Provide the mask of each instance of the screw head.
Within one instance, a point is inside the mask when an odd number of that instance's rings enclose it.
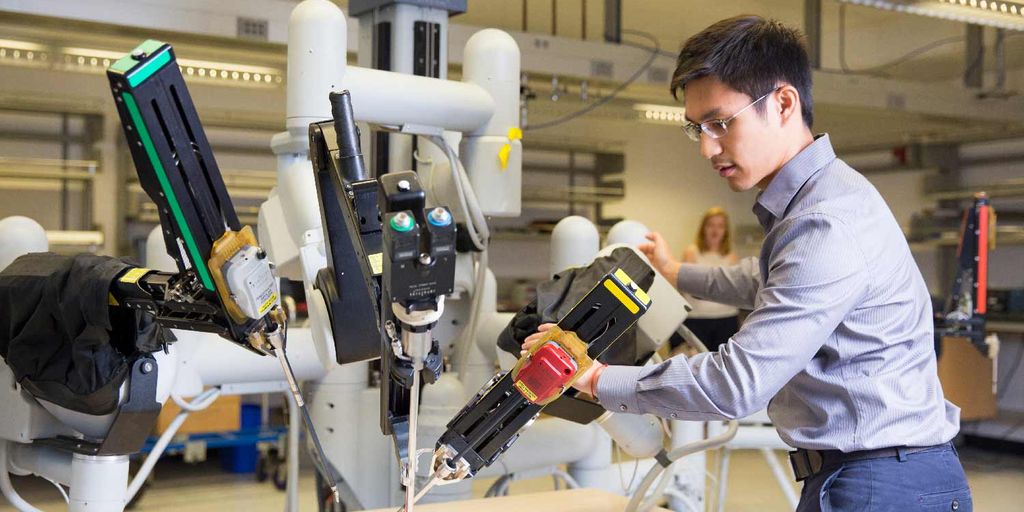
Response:
[[[143,374],[147,374],[153,371],[154,367],[153,363],[148,361],[147,361],[143,363],[141,367],[141,371]]]
[[[393,230],[400,232],[407,232],[413,229],[415,222],[412,216],[405,212],[400,212],[391,218],[390,223]]]
[[[397,183],[397,187],[399,191],[408,191],[411,189],[411,185],[409,181],[407,180],[401,180]]]
[[[431,224],[437,226],[442,227],[450,225],[452,221],[452,217],[450,213],[447,209],[440,207],[436,207],[429,213],[428,219]]]
[[[147,57],[147,53],[144,51],[140,49],[135,49],[131,54],[131,56],[134,60],[139,61]]]
[[[429,265],[434,261],[429,253],[422,253],[419,257],[419,262],[424,265]]]

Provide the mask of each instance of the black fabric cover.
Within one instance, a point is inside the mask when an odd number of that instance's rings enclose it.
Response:
[[[137,331],[135,311],[108,307],[108,294],[113,280],[132,265],[114,258],[91,255],[63,256],[51,253],[36,253],[21,256],[0,273],[0,353],[20,384],[35,396],[69,409],[89,414],[108,414],[117,407],[119,389],[126,377],[135,347]]]
[[[620,247],[607,256],[598,258],[588,266],[569,269],[555,275],[553,279],[537,285],[537,298],[518,312],[498,337],[498,347],[518,358],[523,341],[543,323],[555,323],[566,314],[612,270],[622,268],[644,291],[649,290],[654,280],[654,272],[648,264],[630,248]],[[634,365],[651,357],[649,352],[642,353],[638,345],[634,326],[623,334],[599,359],[606,364],[623,365]]]

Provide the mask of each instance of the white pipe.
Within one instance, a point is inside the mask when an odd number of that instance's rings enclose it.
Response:
[[[280,365],[274,357],[257,355],[214,334],[175,330],[174,334],[178,340],[175,344],[178,354],[178,378],[175,384],[174,393],[180,396],[191,396],[197,394],[205,387],[227,384],[274,381],[284,380]],[[315,349],[310,329],[289,327],[287,353],[298,380],[318,380],[327,373]]]
[[[351,91],[354,115],[357,121],[393,126],[416,125],[463,132],[470,132],[484,125],[493,114],[496,104],[487,91],[478,85],[351,66],[346,70],[342,83],[343,88]]]
[[[208,407],[220,394],[220,388],[211,388],[198,395],[187,407],[183,407],[181,412],[176,416],[157,440],[144,462],[128,486],[125,495],[125,503],[130,502],[139,491],[169,443],[192,410],[200,410],[199,406]]]
[[[761,448],[760,451],[765,458],[773,474],[780,486],[791,508],[795,509],[798,505],[799,497],[790,482],[794,480],[793,476],[778,461],[773,450],[768,448]]]
[[[731,455],[731,449],[725,448],[722,452],[718,480],[718,494],[716,498],[717,508],[718,512],[725,512],[725,504],[727,493],[727,488],[728,474]]]
[[[664,431],[660,420],[652,415],[627,414],[608,411],[599,417],[596,421],[626,453],[635,458],[642,458],[653,457],[663,448],[664,438]]]
[[[738,422],[734,420],[728,423],[728,427],[724,433],[719,436],[690,443],[674,449],[665,456],[673,462],[690,454],[714,448],[725,444],[734,437],[738,428]],[[648,490],[665,468],[659,464],[649,471],[627,505],[626,512],[645,511],[653,505],[653,499],[645,502],[644,498]],[[657,498],[657,495],[651,497]]]
[[[20,496],[14,488],[11,482],[8,470],[8,447],[9,441],[0,440],[0,489],[10,504],[21,512],[43,512],[39,509],[34,507]]]
[[[37,475],[64,485],[69,485],[71,481],[71,456],[70,452],[60,450],[56,448],[35,444],[26,444],[16,443],[8,447],[9,453],[9,472],[18,475]]]

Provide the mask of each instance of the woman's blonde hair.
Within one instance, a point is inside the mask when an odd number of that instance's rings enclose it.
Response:
[[[723,208],[715,206],[709,209],[703,214],[699,228],[696,234],[695,243],[700,253],[706,253],[708,250],[704,234],[707,223],[712,217],[722,217],[725,222],[725,232],[718,252],[724,256],[731,253],[731,231],[728,214]]]

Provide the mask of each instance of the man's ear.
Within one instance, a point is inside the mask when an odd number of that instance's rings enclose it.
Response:
[[[777,99],[776,103],[782,124],[786,124],[794,116],[802,120],[800,96],[798,92],[792,85],[788,85],[781,86],[775,94]]]

